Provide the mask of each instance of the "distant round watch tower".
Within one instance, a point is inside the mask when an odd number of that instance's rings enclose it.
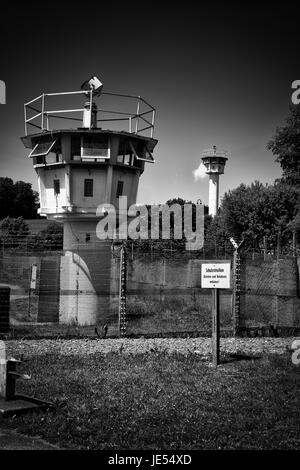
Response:
[[[202,162],[206,169],[206,172],[209,176],[209,215],[214,217],[217,213],[219,205],[219,175],[224,173],[224,168],[228,159],[227,156],[227,152],[223,151],[219,151],[216,146],[212,146],[214,147],[211,149],[204,150],[202,154]]]
[[[102,321],[103,314],[109,309],[109,301],[111,281],[111,241],[99,240],[96,235],[96,227],[101,217],[97,213],[97,207],[103,203],[109,203],[118,208],[118,197],[126,195],[128,207],[136,202],[139,179],[145,168],[145,162],[154,163],[153,152],[157,142],[153,137],[155,109],[141,97],[102,92],[102,82],[95,76],[83,83],[80,91],[60,93],[44,93],[24,105],[25,119],[25,135],[22,139],[25,146],[31,150],[29,154],[38,178],[40,205],[39,213],[51,220],[62,222],[64,226],[64,255],[61,260],[60,275],[59,321],[63,323],[96,324]],[[101,107],[98,111],[95,99],[101,97]],[[40,312],[40,321],[47,321],[47,316]]]

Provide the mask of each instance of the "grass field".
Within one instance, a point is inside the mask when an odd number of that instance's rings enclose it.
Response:
[[[187,331],[191,332],[204,331],[211,332],[211,298],[208,299],[204,296],[193,299],[189,298],[174,299],[166,298],[164,300],[141,298],[143,299],[129,299],[128,304],[128,322],[127,333],[130,334],[153,334],[173,332],[182,332]],[[231,312],[223,311],[220,319],[221,327],[232,327],[232,317]]]
[[[211,306],[206,297],[202,296],[194,299],[188,298],[173,299],[169,298],[162,299],[128,298],[127,307],[127,321],[126,336],[140,336],[144,335],[153,336],[164,336],[188,334],[196,336],[211,335]],[[13,327],[10,333],[9,338],[36,337],[53,337],[58,336],[62,337],[75,336],[95,336],[95,327],[78,326],[74,323],[70,325],[54,324],[45,325],[36,323],[37,319],[38,301],[36,296],[32,296],[30,300],[30,309],[28,299],[17,299],[11,301],[10,310],[10,316]],[[118,306],[116,302],[114,310],[101,319],[102,323],[99,327],[99,332],[105,322],[108,326],[107,337],[118,337]],[[232,314],[227,310],[221,312],[220,324],[223,331],[232,329]]]
[[[54,411],[9,419],[10,424],[27,434],[40,436],[63,447],[82,449],[300,449],[299,425],[300,421],[300,367],[293,365],[289,354],[249,356],[241,360],[225,355],[218,369],[211,368],[209,354],[169,353],[151,347],[149,352],[123,354],[121,349],[104,354],[98,353],[76,353],[64,340],[62,349],[56,353],[51,350],[41,352],[42,347],[31,353],[30,362],[23,364],[24,369],[32,374],[32,380],[22,383],[22,391],[54,402],[58,408]],[[86,340],[87,348],[92,341]]]

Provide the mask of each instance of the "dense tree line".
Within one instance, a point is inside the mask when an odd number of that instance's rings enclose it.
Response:
[[[62,250],[63,246],[63,225],[55,222],[48,224],[46,228],[35,234],[30,233],[29,225],[26,222],[22,217],[14,218],[7,217],[0,222],[0,242],[2,246],[2,252],[5,250],[17,249],[18,251],[23,250],[25,254],[29,251]]]

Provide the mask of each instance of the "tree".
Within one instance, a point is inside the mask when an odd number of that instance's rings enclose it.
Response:
[[[284,126],[277,128],[275,135],[272,140],[269,141],[267,147],[276,157],[276,161],[279,162],[283,171],[283,178],[291,184],[300,184],[300,105],[290,105],[290,112],[286,120],[286,124]]]
[[[165,256],[167,253],[180,252],[186,251],[186,242],[184,222],[184,205],[188,204],[192,205],[192,230],[194,231],[200,227],[196,227],[196,204],[181,198],[168,199],[165,204],[170,207],[176,204],[176,205],[180,206],[181,212],[182,234],[182,238],[175,238],[175,227],[176,215],[172,211],[170,214],[170,236],[167,240],[163,238],[162,223],[162,213],[159,214],[159,239],[151,239],[151,206],[147,204],[148,216],[148,240],[138,239],[133,241],[129,240],[128,247],[130,247],[132,243],[136,249],[142,253],[147,253],[153,250],[157,253],[161,253]],[[208,215],[208,207],[204,206],[204,228],[209,224],[211,219]]]
[[[268,242],[269,247],[275,247],[279,230],[283,244],[290,237],[291,227],[291,222],[295,219],[297,211],[297,202],[300,196],[300,188],[279,180],[273,185],[264,185],[260,182],[256,181],[249,186],[242,184],[237,188],[226,193],[223,198],[220,213],[218,217],[219,225],[227,236],[232,236],[238,239],[245,238],[249,245],[258,248],[262,246],[264,237],[266,237]]]
[[[279,181],[298,188],[300,184],[300,105],[290,105],[290,112],[286,120],[286,125],[280,128],[277,128],[275,135],[272,140],[269,140],[268,147],[276,157],[276,161],[280,163],[283,173],[282,177]],[[300,237],[300,195],[295,202],[296,208],[294,219],[290,222],[290,226]]]
[[[44,229],[37,234],[29,237],[28,242],[28,247],[31,249],[44,251],[45,249],[50,250],[61,250],[63,247],[63,225],[55,222],[52,222]]]
[[[55,223],[57,222],[51,222],[45,229],[40,232],[40,235],[44,241],[48,244],[50,244],[57,247],[62,247],[63,243],[63,224]]]
[[[22,243],[29,233],[29,229],[28,224],[24,221],[22,217],[14,218],[7,217],[0,222],[0,237],[3,242],[12,246],[17,246]]]
[[[3,219],[13,213],[15,193],[14,184],[12,179],[7,177],[0,177],[0,219]]]
[[[0,219],[7,217],[17,218],[18,217],[29,218],[34,218],[37,216],[38,198],[38,194],[32,190],[32,184],[21,181],[15,182],[14,184],[12,178],[2,177],[0,179]]]
[[[36,217],[37,211],[38,193],[32,190],[32,184],[21,181],[17,181],[14,185],[15,194],[14,203],[14,207],[13,211],[15,217],[21,216],[26,219],[31,219]]]

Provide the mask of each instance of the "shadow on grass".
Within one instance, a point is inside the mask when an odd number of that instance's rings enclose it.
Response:
[[[231,354],[230,354],[224,358],[223,359],[222,357],[220,362],[223,364],[235,362],[240,361],[250,361],[262,359],[262,356],[257,356],[249,355],[238,353],[233,353]]]

